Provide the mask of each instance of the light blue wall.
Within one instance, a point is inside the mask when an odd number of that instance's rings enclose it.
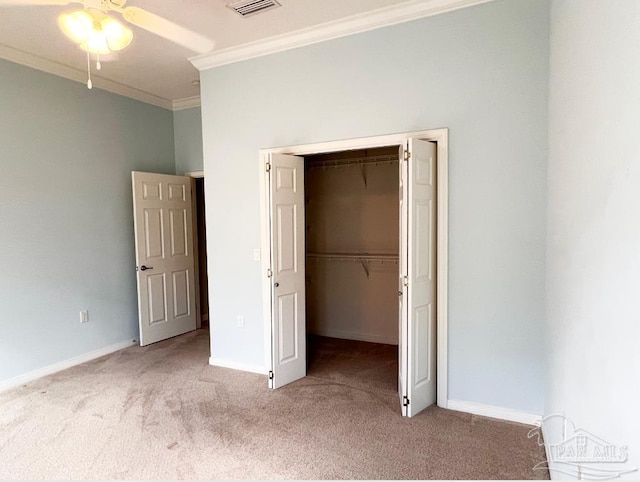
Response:
[[[138,338],[131,186],[131,170],[174,173],[173,121],[171,112],[96,89],[90,91],[84,85],[0,60],[0,319],[0,381],[113,344]],[[80,325],[78,312],[83,309],[89,309],[90,323]]]
[[[173,113],[174,131],[175,159],[176,166],[175,171],[177,175],[182,175],[186,172],[201,171],[203,170],[202,126],[201,111],[200,107],[177,111]]]
[[[547,133],[549,2],[542,0],[502,0],[475,7],[205,71],[201,76],[205,171],[207,178],[207,226],[216,226],[216,236],[208,239],[212,328],[212,356],[237,363],[261,366],[265,363],[260,264],[252,260],[252,250],[260,246],[258,149],[444,127],[450,128],[449,398],[483,403],[540,413],[543,407],[543,338]],[[245,329],[236,328],[238,314],[245,315]]]
[[[569,417],[575,425],[617,447],[628,446],[627,464],[588,464],[590,469],[627,470],[640,468],[640,349],[640,144],[637,139],[640,127],[640,3],[635,0],[610,0],[603,9],[599,0],[554,0],[552,4],[551,37],[550,156],[548,169],[547,346],[549,356],[545,411],[547,415],[559,413]],[[545,441],[549,444],[562,443],[562,424],[548,423],[545,427]],[[567,478],[573,467],[563,464],[558,475]],[[625,477],[636,480],[639,476],[636,470]]]

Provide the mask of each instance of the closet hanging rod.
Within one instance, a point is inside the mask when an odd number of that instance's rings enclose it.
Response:
[[[310,169],[345,166],[369,164],[390,163],[399,162],[399,157],[395,154],[393,155],[376,156],[355,158],[338,159],[319,161],[309,161],[307,168]]]
[[[397,255],[388,254],[352,253],[307,253],[307,257],[311,258],[320,259],[352,260],[357,261],[397,261],[400,257]]]

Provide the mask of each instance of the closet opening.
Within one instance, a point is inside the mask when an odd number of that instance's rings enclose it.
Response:
[[[310,375],[366,390],[377,397],[395,393],[402,415],[412,417],[435,402],[445,409],[447,405],[447,332],[448,132],[447,128],[426,131],[260,150],[262,230],[263,302],[265,326],[265,356],[269,387],[277,389]]]
[[[399,146],[370,148],[304,156],[305,225],[306,345],[307,375],[392,397],[398,392],[398,350],[400,299],[398,294],[400,213],[399,206]]]

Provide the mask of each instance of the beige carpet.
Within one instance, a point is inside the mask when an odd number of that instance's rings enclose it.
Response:
[[[234,479],[238,478],[281,479],[320,479],[329,478],[384,479],[409,478],[465,479],[488,478],[511,479],[547,478],[549,474],[531,469],[545,457],[542,449],[526,437],[529,427],[431,407],[413,419],[402,419],[395,387],[395,347],[322,339],[311,342],[310,377],[276,391],[266,389],[266,377],[208,366],[208,332],[200,331],[144,348],[134,347],[0,394],[0,479]]]

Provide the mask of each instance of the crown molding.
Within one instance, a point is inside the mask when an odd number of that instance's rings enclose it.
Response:
[[[25,52],[0,43],[0,58],[28,67],[74,81],[85,84],[87,80],[87,72],[83,71]],[[169,110],[173,110],[173,102],[150,93],[137,89],[133,87],[93,75],[92,77],[93,87]]]
[[[302,29],[273,37],[215,51],[190,58],[191,63],[200,71],[297,48],[397,24],[426,17],[433,16],[493,1],[494,0],[413,0],[399,4]]]
[[[194,97],[189,97],[181,99],[174,100],[172,103],[172,110],[175,111],[183,110],[202,106],[201,105],[201,101],[200,96],[192,96]]]

